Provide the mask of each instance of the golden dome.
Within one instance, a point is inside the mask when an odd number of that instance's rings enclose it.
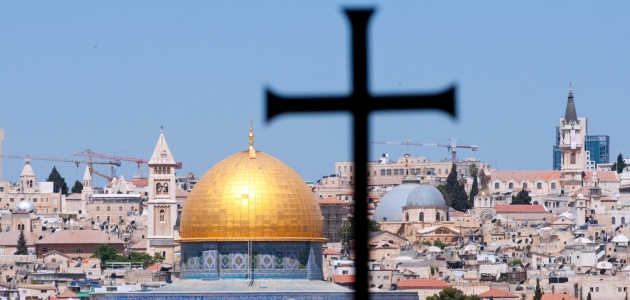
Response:
[[[477,196],[480,197],[485,197],[490,196],[490,193],[486,190],[483,190],[479,191],[479,192]]]
[[[229,241],[315,241],[324,242],[322,215],[314,194],[298,174],[279,160],[271,156],[255,150],[251,148],[247,151],[240,152],[225,159],[214,166],[197,182],[187,199],[182,211],[180,225],[180,242]]]

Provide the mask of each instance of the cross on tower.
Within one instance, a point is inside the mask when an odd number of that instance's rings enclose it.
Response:
[[[368,259],[367,183],[368,137],[369,136],[368,117],[372,111],[390,110],[435,109],[443,111],[455,117],[455,90],[454,86],[443,92],[431,94],[387,95],[373,96],[368,93],[368,79],[367,38],[366,31],[368,22],[374,9],[347,9],[345,12],[350,21],[352,28],[352,77],[353,89],[350,95],[325,97],[284,97],[276,95],[268,89],[266,93],[267,107],[267,120],[269,121],[280,114],[294,112],[318,112],[347,111],[353,114],[354,155],[355,175],[355,216],[354,221],[356,268],[355,299],[368,299],[367,263]]]

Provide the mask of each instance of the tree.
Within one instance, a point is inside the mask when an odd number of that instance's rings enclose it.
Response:
[[[94,251],[93,258],[97,258],[101,260],[101,265],[104,266],[106,262],[111,261],[118,261],[120,256],[118,255],[117,254],[117,250],[113,247],[106,244],[103,244],[96,247],[95,247]]]
[[[338,231],[338,233],[344,247],[344,248],[348,249],[349,247],[349,241],[353,239],[354,237],[354,233],[352,223],[348,221],[345,221]]]
[[[476,177],[478,170],[478,166],[477,168],[476,164],[470,164],[468,168],[469,172],[471,176],[472,177]]]
[[[587,296],[587,300],[592,300],[590,291]]]
[[[368,230],[371,232],[376,232],[381,230],[381,224],[374,220],[369,220],[368,226]]]
[[[470,193],[469,197],[468,206],[470,208],[474,207],[474,199],[478,193],[478,183],[476,173],[474,177],[473,175],[473,182]]]
[[[79,181],[75,181],[74,185],[71,189],[71,192],[74,193],[81,193],[83,188],[83,184]]]
[[[450,207],[454,208],[456,210],[461,211],[465,211],[469,208],[468,203],[469,197],[466,192],[463,185],[460,185],[458,182],[449,195],[450,200],[451,198],[451,203]]]
[[[614,166],[616,167],[616,170],[618,174],[623,172],[623,171],[626,167],[627,166],[625,162],[621,153],[620,153],[617,158],[617,160]]]
[[[13,254],[16,255],[28,255],[28,250],[26,245],[26,241],[24,233],[24,230],[21,230],[20,234],[18,238],[17,245],[17,251]]]
[[[54,184],[54,192],[59,194],[60,190],[62,194],[67,195],[68,193],[68,187],[64,179],[57,170],[55,166],[54,166],[49,176],[46,180],[48,182],[53,182]]]
[[[479,297],[476,295],[465,295],[461,290],[454,288],[450,287],[452,288],[448,288],[444,289],[437,294],[427,297],[426,300],[479,300]]]
[[[537,282],[534,295],[533,300],[541,300],[544,293],[541,288],[540,286],[539,279],[537,279],[536,282]]]
[[[524,187],[516,196],[512,196],[512,203],[510,204],[531,204],[531,196],[529,196],[529,192],[525,191]]]
[[[521,300],[526,300],[526,295],[523,293],[521,293]]]

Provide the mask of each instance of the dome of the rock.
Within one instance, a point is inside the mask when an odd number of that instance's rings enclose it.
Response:
[[[235,154],[216,164],[199,180],[189,195],[181,213],[180,242],[231,241],[323,241],[322,215],[315,196],[301,177],[287,165],[270,155],[257,151],[252,156],[251,151],[244,151]]]

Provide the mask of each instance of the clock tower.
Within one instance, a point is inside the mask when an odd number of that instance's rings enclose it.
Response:
[[[155,253],[159,253],[165,257],[164,262],[170,263],[174,263],[174,240],[175,236],[173,228],[177,217],[177,209],[176,196],[175,171],[177,164],[172,155],[164,136],[162,127],[158,141],[149,163],[149,172],[148,219],[147,253],[151,255]]]
[[[570,88],[568,95],[568,99],[565,116],[560,119],[560,125],[559,129],[560,137],[561,163],[561,185],[564,192],[569,194],[582,187],[582,181],[583,173],[586,168],[587,158],[585,148],[585,143],[587,132],[587,119],[577,117],[573,94]]]

